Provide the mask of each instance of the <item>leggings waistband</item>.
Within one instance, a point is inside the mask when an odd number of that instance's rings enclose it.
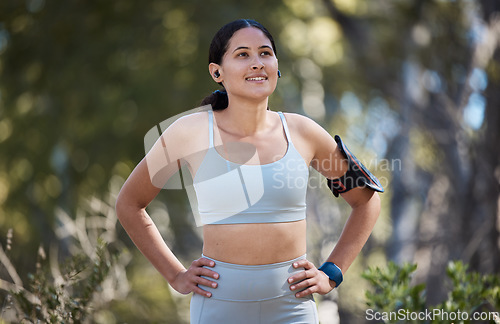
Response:
[[[215,267],[206,267],[220,274],[220,278],[216,281],[219,287],[213,288],[202,286],[201,288],[212,293],[211,298],[230,301],[260,301],[279,297],[296,293],[289,289],[290,285],[287,281],[289,277],[298,272],[304,271],[304,268],[293,268],[292,264],[296,261],[307,258],[305,254],[292,260],[276,263],[260,265],[243,265],[224,262],[207,257],[203,255],[202,256],[215,262]],[[212,277],[207,279],[214,280]]]

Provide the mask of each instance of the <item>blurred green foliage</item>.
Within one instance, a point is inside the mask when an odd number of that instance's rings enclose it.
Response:
[[[427,305],[426,300],[426,284],[412,284],[412,277],[417,268],[416,264],[406,263],[400,266],[393,262],[389,262],[386,268],[372,267],[364,272],[362,276],[370,283],[370,289],[365,292],[366,304],[372,312],[370,316],[377,312],[383,323],[471,323],[474,314],[479,312],[500,314],[500,275],[482,275],[476,272],[468,271],[468,267],[460,261],[452,261],[447,268],[448,282],[446,282],[451,288],[446,300],[437,305]],[[459,320],[445,320],[447,316],[459,316]],[[490,315],[490,322],[494,320],[493,315]],[[391,317],[390,313],[395,314]]]
[[[0,225],[4,228],[12,227],[23,244],[39,241],[49,242],[54,239],[51,229],[54,223],[53,210],[56,205],[73,214],[82,197],[105,193],[108,189],[108,180],[114,175],[126,178],[135,164],[144,156],[143,137],[151,127],[169,117],[197,106],[203,97],[215,89],[216,85],[211,83],[207,71],[208,48],[211,37],[223,22],[251,7],[247,13],[255,12],[259,3],[243,5],[235,12],[236,4],[230,5],[208,17],[210,3],[194,1],[151,1],[146,4],[128,0],[116,2],[88,1],[66,1],[62,3],[38,0],[20,1],[8,0],[0,2],[0,33],[2,37],[0,56],[0,148],[2,155],[0,162]],[[171,199],[172,205],[180,199]]]
[[[27,289],[12,293],[17,314],[17,321],[29,320],[34,323],[40,321],[47,323],[84,323],[91,314],[99,309],[99,305],[90,305],[93,295],[103,291],[102,284],[110,269],[110,258],[104,242],[100,240],[95,252],[96,256],[94,260],[90,260],[86,255],[76,255],[66,261],[62,268],[62,280],[56,281],[51,275],[47,268],[48,264],[42,261],[35,274],[30,276],[30,282]],[[36,304],[27,297],[27,292],[37,299]],[[83,272],[88,272],[84,279],[80,278]]]
[[[425,298],[424,294],[425,284],[410,286],[411,275],[417,268],[417,264],[405,264],[400,267],[393,262],[389,262],[386,270],[378,267],[372,268],[363,273],[363,278],[369,281],[370,285],[375,289],[366,291],[367,305],[377,310],[386,312],[391,311],[396,311],[400,309],[407,309],[417,311],[421,311],[425,309]]]
[[[8,254],[23,281],[36,270],[36,252],[39,247],[58,246],[60,262],[75,254],[73,239],[63,235],[68,224],[83,223],[97,214],[111,217],[114,205],[108,194],[114,197],[134,166],[144,157],[143,138],[147,131],[163,120],[197,106],[204,96],[218,88],[207,73],[208,46],[213,35],[224,23],[240,18],[255,18],[269,29],[276,40],[282,77],[270,102],[270,108],[309,115],[333,134],[341,134],[358,157],[362,157],[386,186],[381,217],[363,252],[348,272],[355,278],[367,264],[385,264],[387,259],[414,256],[405,252],[426,249],[420,262],[434,262],[423,267],[444,270],[448,256],[463,255],[472,265],[490,271],[498,265],[498,250],[484,244],[499,241],[495,223],[498,207],[498,185],[493,174],[498,162],[497,137],[500,67],[494,40],[496,0],[466,1],[300,0],[256,1],[186,0],[119,1],[77,0],[1,0],[0,5],[0,238],[12,228],[14,248]],[[122,260],[121,269],[127,265],[127,275],[113,276],[124,288],[100,315],[103,322],[187,322],[188,297],[176,295],[134,247],[119,226],[114,234],[102,237]],[[200,255],[202,234],[194,226],[184,191],[163,191],[148,209],[169,245],[184,263]],[[308,194],[309,257],[319,265],[333,248],[349,210],[347,204],[312,190]],[[363,281],[347,279],[339,300],[342,319],[353,323],[362,303]],[[413,271],[394,272],[394,293],[415,307],[421,307],[421,286],[403,288],[397,283]],[[480,124],[473,128],[466,112],[469,102],[484,103],[474,113]],[[96,198],[102,208],[87,210],[87,201]],[[381,165],[382,158],[400,163]],[[8,277],[8,271],[0,268],[0,278]],[[88,241],[94,243],[101,234],[94,234]]]
[[[108,200],[92,199],[80,204],[75,216],[71,217],[62,210],[57,210],[55,214],[59,226],[54,230],[60,241],[64,241],[70,255],[61,254],[62,249],[55,244],[51,245],[47,253],[41,244],[37,256],[30,256],[37,261],[33,270],[28,270],[27,280],[21,280],[20,273],[25,270],[12,260],[15,250],[21,249],[14,236],[9,235],[5,252],[0,244],[0,269],[5,269],[9,280],[0,279],[0,295],[2,299],[1,320],[11,323],[23,322],[34,323],[40,321],[46,323],[105,323],[142,322],[145,318],[152,323],[185,323],[186,306],[182,302],[185,298],[177,298],[172,294],[164,280],[153,268],[145,264],[146,260],[137,255],[131,268],[126,266],[131,262],[132,255],[117,235],[117,219],[114,210],[114,194],[109,196]]]

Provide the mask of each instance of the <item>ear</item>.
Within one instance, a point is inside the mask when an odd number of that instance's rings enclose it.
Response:
[[[210,63],[209,66],[209,72],[211,76],[215,82],[220,83],[222,80],[222,76],[221,69],[220,65],[219,65],[215,63]],[[215,74],[218,70],[220,76],[219,77],[215,76]]]

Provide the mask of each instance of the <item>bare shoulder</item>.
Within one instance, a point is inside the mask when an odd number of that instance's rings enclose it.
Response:
[[[179,140],[183,141],[184,145],[191,144],[196,141],[199,137],[203,135],[208,136],[208,112],[196,112],[179,118],[173,122],[171,124],[162,134],[164,141],[169,142]]]
[[[208,127],[208,113],[205,111],[202,112],[198,112],[183,116],[174,121],[162,134],[162,144],[169,149],[169,153],[176,157],[185,157],[198,151],[206,149],[208,145],[209,132]]]
[[[337,145],[332,135],[316,122],[310,118],[299,114],[287,113],[286,116],[292,138],[302,155],[309,158],[310,165],[328,178],[333,178],[341,176],[346,170],[344,165],[340,168],[327,168],[326,166],[331,165],[332,161],[342,160],[342,157],[337,149]]]
[[[331,135],[316,122],[310,118],[296,113],[284,113],[290,133],[291,138],[294,145],[306,162],[314,167],[314,159],[318,159],[318,153],[326,151],[330,151],[335,149],[335,143]]]
[[[284,113],[285,117],[286,117],[289,128],[292,133],[297,134],[302,138],[307,140],[316,141],[320,138],[331,138],[331,136],[325,129],[312,119],[306,116],[300,114],[294,113]]]
[[[187,115],[181,117],[174,121],[167,129],[171,133],[192,133],[192,131],[198,130],[202,127],[208,128],[208,113],[204,111],[202,112],[197,112]]]

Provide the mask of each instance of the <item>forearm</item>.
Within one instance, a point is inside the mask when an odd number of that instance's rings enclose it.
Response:
[[[351,265],[356,257],[358,255],[368,239],[374,227],[380,212],[380,199],[376,191],[365,203],[354,206],[350,215],[347,221],[337,244],[327,260],[334,263],[345,273]]]
[[[116,211],[120,222],[134,243],[145,257],[147,258],[169,283],[172,283],[178,274],[186,269],[175,256],[166,244],[154,223],[143,207],[140,209],[129,206],[117,205]]]

